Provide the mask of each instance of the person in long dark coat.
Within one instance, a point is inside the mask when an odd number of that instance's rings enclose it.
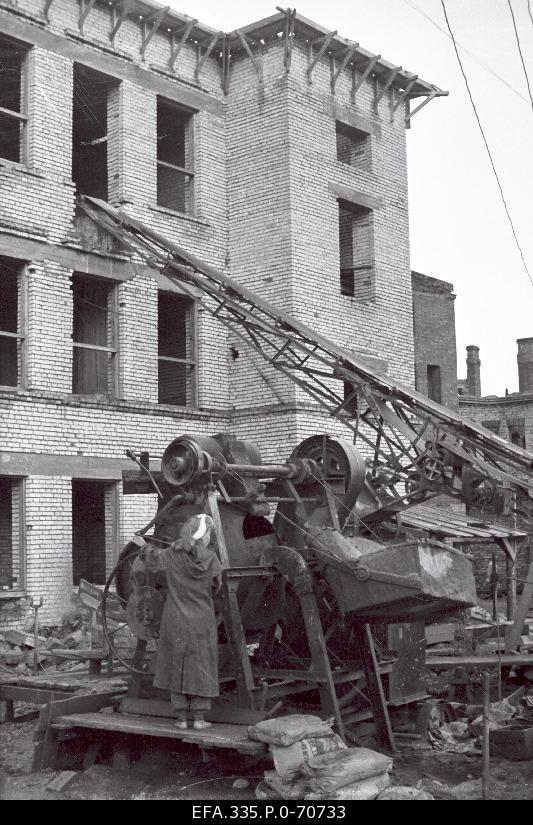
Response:
[[[200,514],[189,519],[183,527],[179,537],[164,554],[168,589],[161,622],[154,685],[170,691],[172,704],[177,716],[177,728],[187,728],[188,708],[193,716],[193,727],[198,729],[211,726],[204,718],[211,705],[211,698],[219,695],[218,670],[218,645],[216,621],[212,598],[213,580],[220,586],[222,567],[216,554],[209,546],[213,522],[207,514]]]

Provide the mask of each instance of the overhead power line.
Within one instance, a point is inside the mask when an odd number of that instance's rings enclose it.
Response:
[[[453,32],[448,17],[445,2],[441,0],[441,4],[448,29],[450,37],[451,37],[458,62],[466,87],[468,94],[484,143],[490,162],[500,193],[504,207],[515,241],[516,245],[521,257],[524,268],[531,284],[533,287],[533,280],[529,271],[515,228],[514,223],[510,214],[504,194],[502,185],[500,181],[484,130],[481,123],[464,68],[461,59]]]
[[[533,12],[531,4],[531,0],[528,0],[528,10],[529,16],[533,26]]]
[[[520,39],[513,9],[511,4],[511,0],[508,0],[508,6],[510,11],[518,49],[524,73],[528,90],[529,97],[531,105],[533,111],[533,99],[532,92],[527,70],[525,63],[521,46]],[[528,4],[528,10],[531,15],[531,9]]]
[[[472,52],[458,41],[455,41],[456,45],[470,57],[479,65],[488,72],[495,77],[526,103],[529,103],[528,99],[521,94],[517,89],[489,66],[481,60]],[[419,13],[443,34],[451,40],[451,35],[436,21],[422,9],[412,0],[404,0],[405,3]],[[530,7],[529,9],[533,24],[533,14]]]

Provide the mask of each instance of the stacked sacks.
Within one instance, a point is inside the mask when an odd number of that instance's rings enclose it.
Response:
[[[318,716],[295,714],[261,722],[247,729],[251,739],[268,743],[274,761],[275,771],[265,771],[265,784],[283,799],[375,799],[379,793],[390,785],[388,773],[392,767],[392,759],[365,748],[347,748],[343,741],[332,730],[333,720],[322,721]]]

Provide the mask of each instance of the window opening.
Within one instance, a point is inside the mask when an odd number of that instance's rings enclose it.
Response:
[[[194,302],[185,297],[174,293],[160,292],[158,296],[158,397],[159,403],[180,406],[191,406],[195,404],[195,379],[196,361],[194,323]]]
[[[104,584],[106,579],[106,519],[105,494],[108,484],[101,482],[78,480],[72,480],[72,544],[73,584],[78,586],[81,578],[96,584]]]
[[[23,508],[23,479],[4,476],[0,476],[0,593],[13,590],[22,590],[24,586],[24,552],[23,533],[21,528]]]
[[[340,290],[342,295],[350,296],[360,300],[368,300],[374,297],[374,257],[372,215],[372,210],[360,206],[339,201],[339,244],[340,266]]]
[[[167,100],[157,97],[157,204],[178,212],[193,213],[193,187],[194,179],[192,149],[192,113]]]
[[[0,386],[9,387],[22,386],[24,346],[25,339],[22,327],[23,281],[23,262],[12,259],[0,257]]]
[[[116,80],[82,65],[74,63],[73,96],[72,158],[72,178],[76,186],[77,193],[99,198],[108,201],[108,119],[109,93],[119,85]]]
[[[371,169],[370,141],[370,135],[367,133],[337,121],[336,124],[336,140],[337,160],[343,163],[368,171]]]
[[[0,157],[15,162],[23,162],[25,158],[23,150],[27,120],[25,98],[25,61],[28,50],[27,46],[5,37],[0,37]]]
[[[441,377],[441,368],[437,365],[427,365],[427,396],[438,403],[441,403],[442,398]]]
[[[115,380],[117,328],[116,283],[75,273],[72,278],[73,302],[73,393],[88,395],[109,395],[114,393],[116,384]]]

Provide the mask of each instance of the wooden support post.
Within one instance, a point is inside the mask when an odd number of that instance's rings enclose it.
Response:
[[[218,32],[220,33],[215,34],[209,43],[205,51],[202,56],[200,47],[199,46],[197,58],[197,63],[194,74],[195,81],[198,82],[201,70],[206,61],[209,57],[212,51],[216,45],[220,38],[224,36],[223,32]]]
[[[334,682],[316,600],[313,593],[300,593],[299,598],[312,660],[312,669],[316,673],[324,676],[326,682],[320,684],[321,707],[324,713],[334,715],[339,734],[345,741],[345,735],[341,712],[339,706]]]
[[[407,85],[403,91],[398,95],[396,102],[393,102],[391,116],[391,122],[394,118],[394,114],[400,105],[405,102],[406,99],[418,79],[418,75],[413,75],[410,79]]]
[[[242,625],[236,592],[240,581],[239,579],[232,579],[227,574],[223,574],[222,609],[227,638],[230,643],[233,663],[237,685],[237,690],[240,701],[247,707],[254,709],[254,697],[253,692],[255,684],[244,632]]]
[[[230,567],[229,557],[226,546],[224,533],[220,516],[215,490],[215,486],[210,484],[208,487],[206,508],[214,523],[214,527],[217,544],[219,558],[223,568],[226,569]]]
[[[120,5],[120,10],[117,16],[117,9],[119,6],[113,6],[113,10],[112,27],[110,33],[110,41],[113,41],[117,33],[129,14],[133,6],[134,0],[124,0]]]
[[[97,0],[79,0],[80,4],[80,10],[78,18],[78,26],[79,30],[83,35],[84,24],[89,14],[93,8]]]
[[[371,58],[359,80],[356,80],[354,75],[354,82],[352,87],[351,94],[352,103],[355,103],[356,94],[359,89],[370,75],[376,65],[381,58],[381,55],[376,55]]]
[[[406,114],[406,123],[410,125],[410,123],[415,114],[421,110],[425,106],[437,95],[437,90],[434,90],[426,96],[424,101],[417,106],[413,111],[408,111]],[[407,99],[410,100],[410,98]]]
[[[313,58],[313,43],[310,44],[309,59],[309,64],[307,70],[307,78],[309,83],[311,83],[312,75],[313,70],[319,60],[325,52],[330,44],[332,39],[338,34],[337,30],[328,33],[318,41],[321,43],[319,50]]]
[[[173,69],[175,63],[182,49],[198,21],[197,19],[191,19],[186,25],[181,33],[179,41],[176,43],[176,32],[173,30],[170,37],[171,43],[171,51],[169,59],[169,68]]]
[[[263,73],[262,56],[256,57],[251,50],[250,45],[246,37],[241,30],[237,29],[236,32],[245,50],[253,64],[257,75],[259,83],[263,83]]]
[[[291,63],[294,32],[294,26],[296,14],[296,9],[284,9],[278,6],[275,8],[281,13],[285,15],[284,46],[284,66],[287,73],[289,72]]]
[[[370,697],[376,731],[379,743],[384,747],[393,752],[396,750],[385,696],[369,625],[356,623],[354,627],[361,660],[365,674],[367,690]]]
[[[349,62],[352,58],[360,43],[356,43],[352,45],[347,47],[345,54],[338,68],[332,73],[331,84],[331,90],[334,94],[337,80],[345,69]]]
[[[13,699],[0,699],[0,724],[5,723],[9,723],[14,722],[14,704]]]
[[[140,54],[143,56],[151,40],[161,26],[164,18],[170,10],[170,6],[165,6],[156,13],[147,17],[143,20],[142,35],[142,41],[140,49]]]
[[[383,97],[391,87],[402,67],[397,67],[391,70],[388,78],[385,84],[377,94],[374,101],[374,109],[377,113],[379,103]]]
[[[508,630],[506,634],[505,649],[505,653],[511,653],[518,649],[523,626],[533,599],[533,557],[528,571],[521,596],[516,608],[514,618],[514,623]]]

